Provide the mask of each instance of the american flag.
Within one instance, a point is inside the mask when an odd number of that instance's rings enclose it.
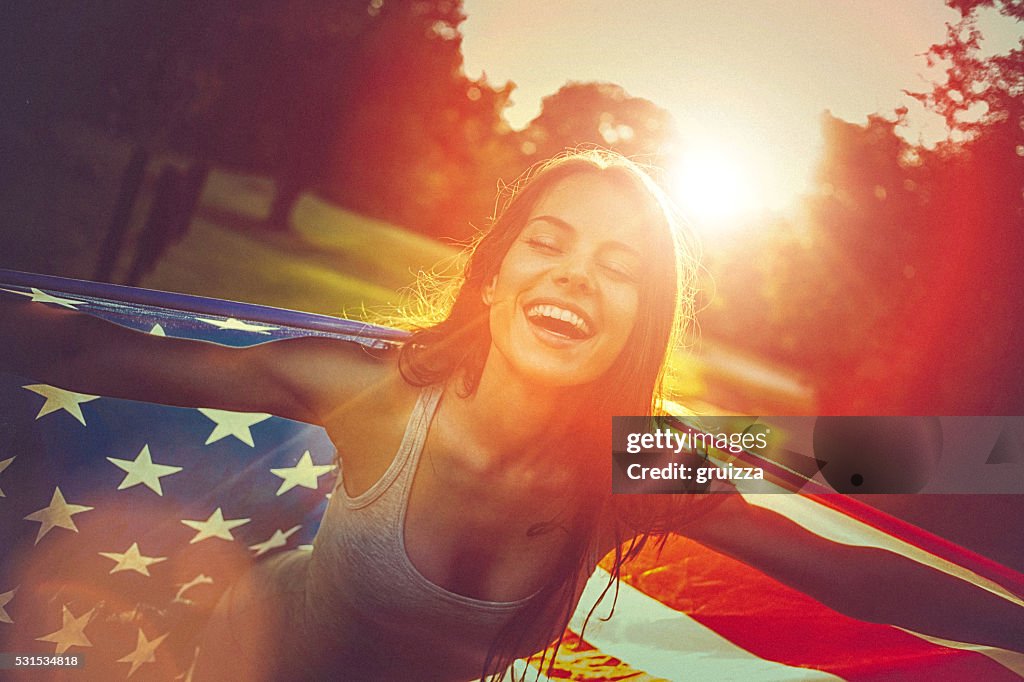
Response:
[[[138,679],[191,680],[199,632],[222,591],[253,562],[280,550],[310,547],[335,477],[334,448],[322,429],[268,415],[170,407],[77,393],[19,376],[0,374],[0,652],[34,655],[82,654],[86,667],[57,673],[52,669],[2,670],[0,678]],[[683,538],[672,538],[660,553],[648,552],[626,567],[613,619],[591,618],[583,640],[578,637],[585,615],[607,581],[606,564],[591,579],[550,678],[580,680],[1017,680],[1024,676],[1024,655],[940,640],[849,618],[745,565]],[[142,331],[240,346],[298,335],[328,335],[370,345],[396,343],[398,332],[335,319],[224,301],[0,271],[0,295],[80,310]],[[991,579],[844,512],[799,495],[766,495],[749,498],[835,542],[882,547],[992,589],[1002,589]]]

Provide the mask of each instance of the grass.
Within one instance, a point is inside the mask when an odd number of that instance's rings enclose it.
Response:
[[[183,241],[170,249],[153,272],[142,281],[144,286],[334,315],[363,317],[363,309],[384,309],[401,304],[400,291],[415,284],[419,273],[456,256],[456,249],[380,221],[348,212],[309,195],[302,198],[292,215],[293,231],[285,234],[264,231],[257,225],[269,207],[270,189],[264,180],[214,172],[202,197],[200,213]]]

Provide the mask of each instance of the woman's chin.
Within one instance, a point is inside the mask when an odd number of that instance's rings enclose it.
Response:
[[[602,343],[599,337],[578,339],[555,333],[532,324],[527,323],[511,331],[505,343],[496,343],[497,349],[505,361],[510,380],[520,379],[535,390],[564,390],[582,387],[591,384],[606,373],[610,368],[611,362],[602,361]]]
[[[579,365],[556,360],[543,363],[533,359],[519,365],[517,374],[524,379],[525,383],[538,390],[546,390],[563,392],[582,389],[592,385],[596,378],[592,373],[584,371]]]

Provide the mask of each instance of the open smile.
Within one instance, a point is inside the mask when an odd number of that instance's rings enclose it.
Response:
[[[593,337],[595,333],[595,325],[584,311],[564,303],[542,302],[535,302],[524,306],[524,313],[531,326],[547,335],[566,341],[584,341]]]

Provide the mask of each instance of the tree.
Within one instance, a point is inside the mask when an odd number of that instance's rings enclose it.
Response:
[[[494,89],[484,78],[473,80],[464,75],[458,26],[464,18],[460,3],[411,3],[406,10],[382,6],[379,25],[349,68],[360,76],[347,82],[335,136],[327,142],[329,160],[321,187],[328,196],[355,210],[421,230],[435,236],[466,237],[472,233],[471,223],[486,217],[493,195],[494,179],[520,170],[517,155],[502,115],[513,86]]]
[[[812,360],[826,412],[1017,413],[1024,405],[1024,317],[1015,295],[1024,285],[1020,263],[1024,257],[1024,141],[1021,128],[1024,73],[1021,48],[986,60],[977,56],[980,39],[973,12],[993,2],[951,1],[965,16],[948,28],[947,41],[928,50],[929,60],[946,64],[945,78],[915,97],[945,118],[951,136],[934,150],[908,145],[896,135],[904,110],[892,121],[874,115],[864,127],[826,118],[826,154],[819,169],[819,193],[807,203],[817,230],[812,237],[814,258],[789,265],[814,274],[813,296],[788,301],[791,310],[810,310],[802,328],[809,329],[810,316],[818,320],[820,332],[801,349]],[[1004,13],[1022,20],[1024,2],[1001,2]]]
[[[1024,354],[1024,315],[1016,296],[1024,285],[1024,193],[1024,36],[1009,53],[984,59],[977,55],[981,36],[975,21],[981,8],[996,7],[1004,15],[1024,23],[1024,3],[1020,0],[947,0],[947,4],[961,11],[961,21],[948,26],[946,42],[930,47],[929,60],[946,63],[945,80],[934,83],[930,91],[913,95],[945,118],[952,139],[939,147],[930,219],[946,219],[950,233],[959,235],[957,255],[959,290],[947,286],[945,292],[964,299],[944,330],[950,341],[936,348],[936,363],[960,384],[952,387],[948,381],[938,389],[954,404],[963,404],[977,410],[1018,414],[1024,405],[1024,366],[1019,360]]]
[[[596,82],[569,82],[554,94],[542,99],[542,111],[528,126],[523,135],[523,148],[535,159],[545,159],[576,145],[592,145],[608,148],[628,156],[656,163],[673,152],[678,143],[678,131],[672,115],[649,100],[630,96],[620,85]]]

